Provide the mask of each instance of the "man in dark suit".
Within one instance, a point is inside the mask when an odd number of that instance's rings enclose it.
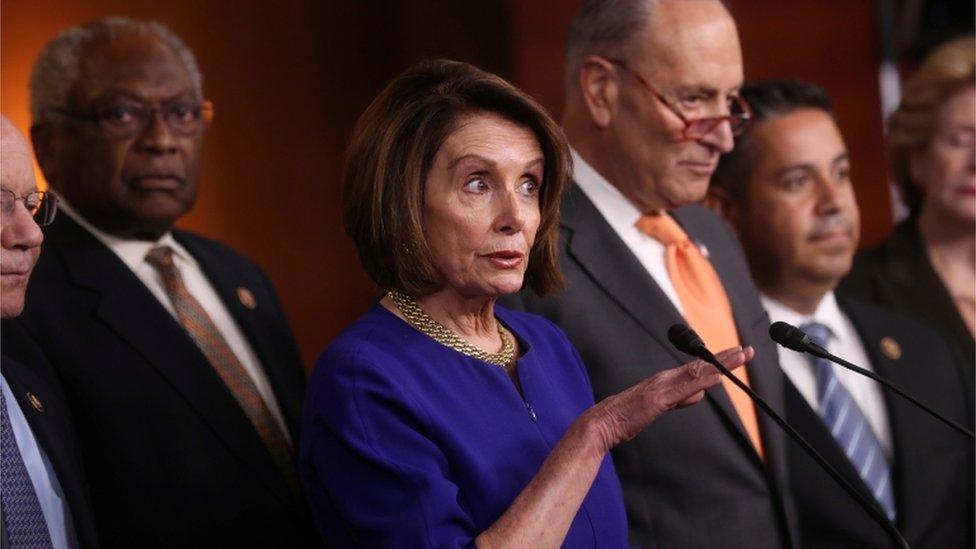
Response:
[[[564,129],[574,151],[574,181],[561,206],[560,262],[567,283],[564,292],[543,299],[527,291],[507,304],[547,316],[564,329],[587,365],[597,399],[611,395],[654,373],[689,360],[668,343],[666,334],[671,324],[684,323],[699,331],[712,351],[739,344],[755,346],[756,356],[741,376],[776,409],[782,409],[782,379],[767,332],[768,324],[738,245],[723,220],[694,203],[703,199],[719,155],[733,149],[733,134],[743,126],[746,108],[736,96],[744,76],[736,26],[725,7],[718,1],[609,2],[585,1],[567,37],[567,90]],[[707,402],[656,421],[634,440],[615,449],[614,461],[624,489],[632,545],[664,547],[782,547],[794,544],[792,503],[786,490],[785,437],[738,388],[728,382],[707,392]]]
[[[0,356],[2,395],[0,402],[0,485],[3,529],[0,533],[0,547],[98,547],[94,522],[76,438],[60,385],[41,354],[35,353],[15,361],[5,353]],[[23,308],[27,283],[38,258],[43,237],[39,225],[49,224],[57,210],[57,197],[37,190],[28,144],[6,117],[0,116],[0,243],[0,318],[9,319],[18,316]],[[5,347],[18,335],[3,330],[3,343]]]
[[[859,213],[850,177],[849,156],[824,92],[811,84],[773,81],[745,87],[742,93],[753,109],[754,123],[740,136],[736,150],[722,159],[713,180],[711,197],[737,230],[770,318],[799,326],[830,352],[877,373],[956,422],[972,426],[971,406],[957,358],[940,334],[905,317],[834,295],[834,289],[850,268],[859,235]],[[780,348],[780,364],[786,376],[786,418],[877,508],[897,526],[912,547],[973,547],[973,442],[924,413],[872,380],[820,359]],[[802,541],[808,547],[892,547],[890,536],[804,453],[791,444],[790,473],[793,494],[799,511]]]
[[[32,138],[44,176],[63,199],[64,215],[48,228],[33,287],[39,299],[29,304],[18,324],[36,340],[61,378],[77,425],[102,542],[110,547],[297,546],[317,545],[317,538],[297,483],[293,455],[305,377],[290,329],[270,281],[257,266],[217,242],[172,227],[175,221],[192,208],[196,194],[203,134],[213,110],[202,94],[202,79],[193,56],[180,39],[162,25],[112,17],[64,33],[45,46],[31,77]]]

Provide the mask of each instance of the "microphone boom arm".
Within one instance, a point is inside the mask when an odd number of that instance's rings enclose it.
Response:
[[[781,417],[760,397],[756,393],[716,359],[714,355],[708,350],[694,332],[685,326],[675,325],[669,331],[669,339],[681,351],[701,359],[714,366],[749,396],[752,401],[760,408],[796,442],[836,482],[892,537],[899,548],[910,549],[910,546],[895,526],[880,510],[876,505],[865,497],[824,458],[821,454]],[[677,341],[679,334],[689,338],[685,341]],[[675,330],[679,326],[684,329]]]
[[[955,422],[939,414],[924,404],[907,394],[891,383],[882,377],[873,372],[857,366],[826,351],[823,352],[826,356],[822,357],[832,362],[876,381],[929,414],[936,419],[971,439],[975,439],[973,431],[969,430]]]

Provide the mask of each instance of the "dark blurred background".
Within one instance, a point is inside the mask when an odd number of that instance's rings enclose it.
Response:
[[[195,210],[179,224],[226,242],[261,264],[277,285],[309,369],[324,346],[376,298],[378,292],[363,273],[339,220],[338,189],[344,144],[359,113],[393,76],[419,59],[440,56],[467,61],[505,77],[538,98],[558,120],[562,107],[562,43],[565,30],[580,0],[551,1],[541,0],[316,0],[209,2],[173,0],[163,3],[144,0],[2,0],[0,16],[0,108],[26,135],[29,123],[27,82],[32,64],[44,43],[62,29],[112,14],[158,20],[170,26],[195,51],[205,79],[205,94],[216,104],[216,119],[207,134],[200,196]],[[739,27],[747,79],[794,78],[820,83],[833,97],[840,124],[852,155],[854,179],[862,209],[863,246],[880,241],[892,226],[892,208],[884,156],[881,69],[885,62],[905,75],[932,45],[973,28],[973,1],[730,0]],[[896,89],[885,88],[885,105],[898,98]]]

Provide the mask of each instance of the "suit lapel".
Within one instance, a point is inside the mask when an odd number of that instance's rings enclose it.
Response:
[[[604,292],[633,318],[654,339],[677,360],[682,363],[687,361],[688,357],[674,349],[667,340],[666,333],[670,326],[684,321],[675,307],[650,275],[582,191],[574,185],[569,190],[562,205],[561,224],[568,231],[567,248],[568,253]]]
[[[39,445],[49,460],[68,503],[76,536],[83,547],[92,547],[96,544],[93,521],[90,511],[91,504],[88,498],[87,487],[81,475],[81,458],[74,445],[74,437],[66,404],[61,393],[54,388],[51,383],[32,371],[30,367],[3,355],[2,362],[3,374]]]
[[[623,309],[680,364],[688,362],[692,358],[678,351],[671,345],[666,336],[668,330],[673,324],[685,322],[668,297],[577,185],[572,185],[562,203],[561,224],[568,233],[567,252],[605,293]],[[720,385],[705,391],[709,400],[736,431],[755,459],[760,460],[724,388]],[[688,234],[694,236],[688,227],[684,227]],[[680,224],[683,218],[675,216]],[[722,282],[728,287],[727,281]]]
[[[917,517],[919,513],[909,511],[917,505],[925,505],[925,501],[915,501],[914,496],[927,493],[931,490],[925,484],[924,475],[910,475],[911,471],[923,471],[932,466],[922,461],[924,455],[911,450],[914,444],[923,444],[935,420],[924,416],[924,412],[914,409],[912,404],[884,389],[883,394],[891,431],[895,459],[891,470],[896,494],[896,507],[900,525],[904,531],[912,531],[911,525],[903,522],[905,518]],[[910,390],[922,381],[907,368],[905,363],[882,351],[882,341],[887,338],[892,342],[891,335],[880,328],[884,324],[869,321],[867,312],[848,301],[838,298],[839,304],[854,325],[875,372],[896,386],[910,394],[919,392]]]
[[[97,294],[94,314],[123,340],[162,376],[225,444],[231,454],[235,455],[248,467],[286,504],[292,505],[295,499],[275,465],[268,451],[236,401],[209,363],[185,331],[138,278],[113,252],[71,220],[65,217],[59,219],[63,228],[58,236],[59,246],[50,248],[50,252],[61,253],[73,284]]]

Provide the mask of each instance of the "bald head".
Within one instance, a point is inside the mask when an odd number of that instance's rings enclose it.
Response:
[[[30,150],[25,138],[6,116],[0,116],[0,140],[2,147],[3,187],[7,188],[12,181],[23,181],[32,188],[36,186],[35,181]]]
[[[0,186],[2,190],[2,210],[0,214],[0,308],[0,317],[7,318],[19,315],[23,308],[25,292],[29,276],[39,256],[42,234],[33,217],[20,199],[37,190],[32,166],[30,150],[24,137],[5,116],[0,116]]]

